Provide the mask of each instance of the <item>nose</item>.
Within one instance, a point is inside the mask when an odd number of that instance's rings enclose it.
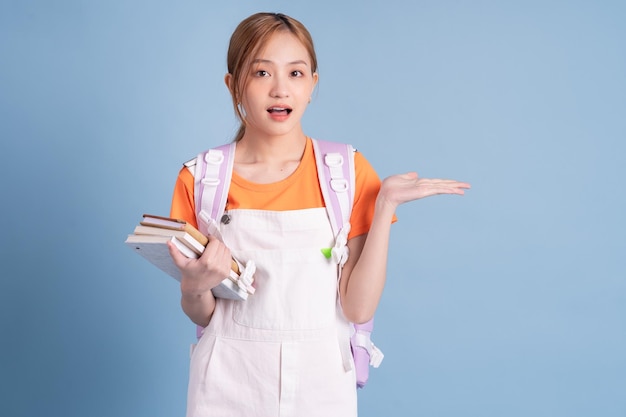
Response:
[[[270,96],[273,98],[284,98],[289,96],[287,85],[287,81],[284,76],[277,75],[279,76],[274,75],[273,80],[272,87],[270,91]]]

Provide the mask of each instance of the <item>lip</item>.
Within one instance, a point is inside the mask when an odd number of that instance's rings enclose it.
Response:
[[[267,111],[271,119],[278,121],[282,121],[287,119],[293,110],[290,106],[285,105],[281,104],[276,104],[267,108]]]

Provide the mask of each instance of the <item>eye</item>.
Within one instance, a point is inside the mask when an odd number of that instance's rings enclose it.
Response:
[[[294,77],[299,77],[303,76],[303,72],[299,70],[295,70],[291,72],[291,76]]]
[[[265,70],[258,70],[255,72],[255,76],[261,77],[265,77],[269,76],[269,73]]]

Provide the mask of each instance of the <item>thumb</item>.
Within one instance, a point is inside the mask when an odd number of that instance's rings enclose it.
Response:
[[[167,244],[170,255],[172,258],[176,266],[180,268],[184,267],[189,261],[189,257],[188,259],[170,240]]]

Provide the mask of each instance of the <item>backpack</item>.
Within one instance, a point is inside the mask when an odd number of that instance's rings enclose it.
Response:
[[[335,247],[322,249],[324,255],[340,266],[338,274],[340,279],[341,269],[348,257],[347,238],[350,229],[350,215],[353,207],[355,184],[354,149],[351,145],[312,139],[319,181],[327,212],[335,238]],[[195,208],[199,229],[203,232],[221,239],[218,223],[230,221],[224,213],[233,170],[235,143],[230,143],[201,153],[194,159],[185,164],[194,175]],[[373,329],[373,319],[363,324],[352,324],[354,331],[351,337],[351,348],[354,361],[357,384],[357,388],[364,388],[369,376],[369,366],[378,367],[385,356],[372,342],[370,336]],[[202,327],[197,326],[197,338],[202,335]]]

